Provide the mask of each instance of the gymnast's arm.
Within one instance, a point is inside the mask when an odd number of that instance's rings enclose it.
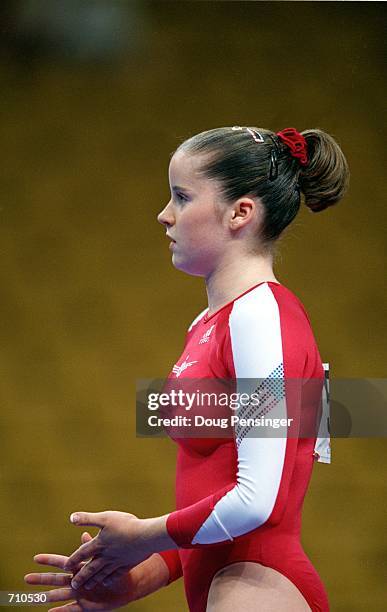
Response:
[[[277,437],[272,437],[270,431],[266,437],[244,437],[243,433],[236,431],[237,469],[234,480],[212,494],[187,507],[168,514],[166,523],[167,533],[180,548],[193,548],[229,542],[267,524],[274,525],[280,522],[286,507],[290,483],[296,459],[298,441],[296,435],[288,436],[287,430]],[[225,347],[224,357],[238,384],[253,384],[260,380],[264,386],[271,378],[274,382],[284,380],[284,375],[301,376],[305,356],[302,349],[294,346],[293,339],[288,337],[288,328],[298,324],[298,320],[285,322],[273,293],[268,286],[263,286],[261,290],[237,301],[229,317],[229,337]],[[291,390],[291,406],[288,400],[288,393],[279,396],[278,400],[270,409],[268,416],[280,419],[295,416],[300,399],[296,385]]]
[[[169,575],[168,580],[166,584],[169,584],[174,581],[181,577],[183,573],[182,568],[180,557],[177,549],[170,549],[172,550],[161,551],[158,553],[166,565]]]

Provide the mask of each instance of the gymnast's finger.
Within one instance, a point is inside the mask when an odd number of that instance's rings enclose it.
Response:
[[[69,557],[64,555],[45,553],[35,555],[33,559],[37,563],[44,565],[48,565],[56,567],[63,570],[66,563]]]
[[[38,585],[55,586],[70,586],[72,574],[59,573],[49,572],[43,573],[29,573],[24,577],[24,581],[28,584]]]
[[[58,607],[50,608],[48,612],[82,612],[86,609],[81,607],[78,603],[74,602],[70,602],[70,603]]]

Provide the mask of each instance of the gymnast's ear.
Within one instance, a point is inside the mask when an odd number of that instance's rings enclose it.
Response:
[[[259,222],[263,214],[263,207],[260,199],[245,196],[236,200],[231,208],[230,213],[229,225],[232,230],[237,230],[245,227],[251,223],[255,223]]]

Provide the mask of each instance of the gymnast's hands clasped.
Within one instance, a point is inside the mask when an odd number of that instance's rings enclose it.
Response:
[[[68,573],[34,573],[26,575],[25,580],[29,584],[61,587],[47,592],[47,602],[63,601],[74,598],[75,602],[52,610],[75,612],[86,610],[111,610],[147,595],[167,584],[169,577],[169,572],[164,560],[154,552],[178,547],[168,534],[166,527],[167,515],[150,519],[140,519],[132,514],[115,511],[106,511],[97,513],[76,512],[72,514],[70,519],[73,524],[80,526],[94,526],[100,528],[99,533],[93,539],[87,532],[82,535],[82,544],[69,558],[62,555],[44,554],[36,555],[34,559],[38,563],[55,566]]]
[[[132,514],[116,511],[104,511],[106,512],[93,513],[77,512],[72,514],[70,518],[71,522],[80,526],[93,526],[101,528],[98,535],[88,542],[80,546],[69,558],[64,569],[71,572],[83,561],[90,559],[80,570],[73,579],[71,584],[74,589],[83,586],[87,589],[99,583],[109,586],[112,579],[108,576],[128,569],[137,565],[149,557],[152,553],[171,548],[176,548],[176,544],[169,536],[166,527],[167,515],[153,519],[140,519]]]

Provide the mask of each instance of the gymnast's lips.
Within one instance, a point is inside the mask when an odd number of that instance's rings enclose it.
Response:
[[[173,236],[170,236],[167,232],[166,236],[174,243],[177,242],[171,237]]]

